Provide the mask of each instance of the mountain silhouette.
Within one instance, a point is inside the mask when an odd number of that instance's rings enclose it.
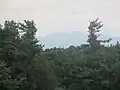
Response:
[[[87,43],[86,41],[87,39],[87,34],[80,32],[75,31],[71,32],[65,32],[67,33],[62,32],[54,33],[50,35],[44,37],[40,39],[40,43],[44,44],[45,46],[45,48],[62,47],[64,47],[65,48],[71,46],[69,45],[79,46],[79,45]],[[120,37],[117,37],[107,36],[102,35],[98,38],[105,40],[103,39],[107,39],[112,38],[112,42],[111,40],[110,44],[116,44],[117,41],[120,41]]]

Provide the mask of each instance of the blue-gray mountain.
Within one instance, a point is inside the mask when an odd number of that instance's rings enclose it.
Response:
[[[83,32],[78,32],[74,31],[74,32],[60,33],[61,32],[50,34],[52,35],[46,36],[40,39],[40,42],[45,45],[45,48],[60,47],[64,47],[65,48],[70,46],[71,45],[79,46],[81,44],[85,44],[87,39],[87,34],[81,33]],[[120,37],[115,37],[109,36],[101,35],[100,39],[104,39],[102,40],[112,38],[112,42],[111,40],[110,44],[116,44],[117,41],[120,41]]]

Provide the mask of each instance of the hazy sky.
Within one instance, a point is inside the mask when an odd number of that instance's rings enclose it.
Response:
[[[0,23],[3,23],[4,20],[22,20],[26,19],[35,20],[39,33],[40,36],[44,36],[57,32],[61,31],[62,32],[67,31],[65,32],[72,31],[82,31],[83,33],[86,32],[88,24],[88,21],[91,20],[96,19],[96,17],[99,17],[100,19],[104,24],[103,31],[106,34],[112,36],[110,35],[116,36],[120,35],[120,0],[1,0],[0,5],[0,12],[1,10],[0,17]]]

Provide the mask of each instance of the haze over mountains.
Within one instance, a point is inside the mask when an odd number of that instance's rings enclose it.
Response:
[[[87,39],[87,34],[81,32],[75,31],[71,31],[73,32],[62,32],[54,33],[50,35],[44,37],[40,39],[40,42],[45,45],[45,48],[62,47],[64,47],[65,48],[70,46],[71,45],[78,46],[82,44],[85,44]],[[120,37],[115,37],[102,35],[101,34],[100,39],[104,39],[102,40],[112,38],[112,42],[111,40],[110,44],[116,44],[117,41],[120,41]]]

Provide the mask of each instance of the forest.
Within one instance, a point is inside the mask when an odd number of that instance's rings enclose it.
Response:
[[[56,48],[56,47],[43,50],[44,47],[36,37],[36,34],[37,30],[36,25],[34,21],[26,20],[23,22],[9,21],[5,21],[4,24],[0,24],[0,90],[120,90],[120,46],[119,42],[115,42],[117,43],[113,45],[113,44],[106,46],[103,44],[108,43],[113,39],[103,40],[99,39],[100,33],[101,30],[103,26],[102,22],[99,22],[97,17],[97,20],[89,21],[88,32],[87,44],[82,44],[78,46],[70,46],[67,48]]]

